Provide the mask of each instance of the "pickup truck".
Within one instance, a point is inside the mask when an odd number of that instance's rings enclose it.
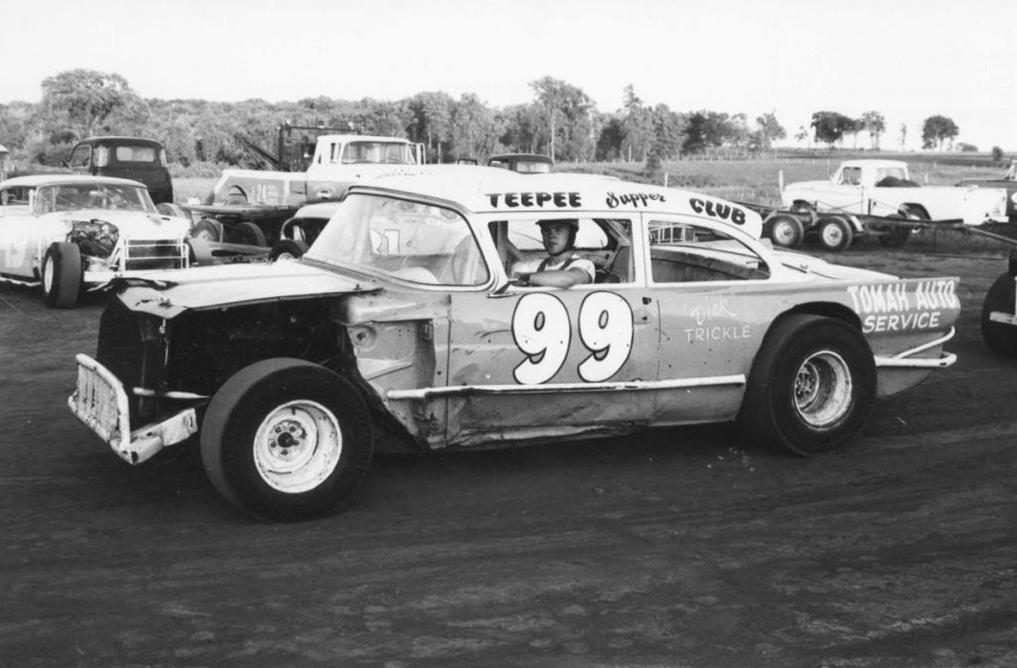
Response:
[[[911,179],[906,162],[891,160],[844,160],[829,180],[789,183],[781,193],[783,205],[792,212],[814,212],[813,219],[823,246],[829,250],[840,250],[848,245],[853,235],[867,232],[855,215],[860,215],[921,221],[961,221],[968,225],[978,225],[987,222],[1006,222],[1007,198],[1006,189],[990,188],[942,186],[921,186]],[[900,245],[911,231],[900,227],[901,235],[886,235],[879,238],[889,245]]]
[[[213,201],[217,204],[257,204],[299,206],[307,202],[339,198],[348,186],[357,181],[390,172],[399,166],[424,164],[424,149],[422,144],[415,144],[402,138],[361,135],[328,134],[317,137],[314,153],[305,173],[262,170],[226,169],[214,188]]]
[[[258,247],[272,247],[282,239],[281,227],[303,204],[340,199],[350,185],[363,179],[398,172],[424,163],[424,147],[402,138],[348,134],[325,134],[317,137],[314,153],[305,172],[239,169],[225,169],[215,187],[210,203],[203,205],[188,205],[184,207],[195,221],[195,236],[214,244],[238,244],[251,247],[252,252]]]
[[[956,184],[961,187],[974,187],[1005,188],[1008,196],[1006,213],[1009,223],[1017,223],[1017,159],[1014,159],[1005,173],[994,179],[974,178],[964,179]]]

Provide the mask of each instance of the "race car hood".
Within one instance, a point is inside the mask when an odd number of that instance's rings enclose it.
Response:
[[[68,212],[61,212],[53,215],[69,223],[93,221],[95,220],[109,223],[117,227],[120,237],[130,239],[174,239],[186,237],[191,223],[187,219],[137,211],[129,211],[102,209],[82,209]]]
[[[348,276],[300,262],[283,261],[274,263],[243,263],[158,272],[148,272],[131,278],[115,279],[114,288],[119,290],[118,298],[130,309],[149,313],[166,318],[172,318],[185,311],[207,309],[233,305],[368,292],[377,290],[379,286],[370,280]]]

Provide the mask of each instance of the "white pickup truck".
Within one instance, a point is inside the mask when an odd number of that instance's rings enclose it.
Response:
[[[288,172],[261,170],[225,169],[213,192],[213,202],[220,204],[260,204],[278,206],[299,206],[306,202],[339,198],[349,185],[357,181],[393,171],[400,166],[424,164],[424,146],[402,138],[349,134],[330,134],[318,136],[312,161],[305,172]]]
[[[867,159],[843,161],[829,180],[799,182],[788,184],[781,193],[784,207],[795,212],[816,212],[821,244],[831,250],[838,250],[850,243],[851,236],[865,232],[855,215],[862,215],[919,220],[957,220],[969,225],[1007,221],[1006,207],[1007,199],[1006,189],[950,186],[921,186],[910,179],[907,165],[904,161]],[[888,235],[880,239],[895,244],[903,240]]]

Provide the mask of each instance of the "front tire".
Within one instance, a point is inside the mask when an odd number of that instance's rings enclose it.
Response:
[[[746,432],[767,445],[803,456],[836,449],[856,434],[867,422],[876,393],[876,373],[873,355],[866,341],[855,327],[836,319],[804,314],[793,314],[778,321],[767,334],[754,362],[738,421]]]
[[[239,510],[258,518],[280,521],[294,521],[320,516],[332,511],[356,489],[367,471],[373,451],[372,429],[367,405],[351,382],[325,368],[302,360],[279,358],[253,363],[230,378],[213,396],[201,426],[201,453],[205,471],[216,490]]]
[[[83,271],[81,253],[78,246],[69,242],[58,242],[50,245],[44,258],[42,270],[42,283],[47,306],[54,308],[66,309],[73,308],[77,303],[82,285]]]
[[[987,346],[996,354],[1006,357],[1017,357],[1017,326],[991,321],[990,314],[994,311],[1013,315],[1015,306],[1015,278],[1007,272],[997,278],[989,289],[983,302],[980,321],[982,337]]]

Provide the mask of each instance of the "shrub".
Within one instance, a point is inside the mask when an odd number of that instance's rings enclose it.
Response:
[[[1002,149],[998,146],[994,146],[991,150],[992,159],[994,163],[1002,163],[1004,158],[1004,154]]]

